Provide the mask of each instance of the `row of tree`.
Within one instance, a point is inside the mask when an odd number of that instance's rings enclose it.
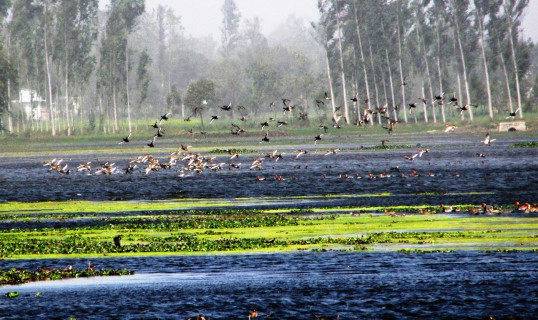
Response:
[[[320,19],[309,25],[292,16],[270,36],[262,35],[259,18],[243,20],[233,0],[225,0],[221,10],[223,15],[220,44],[211,37],[193,38],[183,30],[180,16],[165,6],[146,13],[144,0],[111,0],[105,11],[100,11],[98,0],[0,0],[0,128],[12,132],[25,127],[57,134],[82,133],[89,129],[112,132],[137,130],[135,119],[148,119],[169,111],[188,120],[193,115],[204,117],[219,111],[218,104],[243,105],[241,114],[256,118],[283,114],[269,104],[289,97],[298,113],[316,112],[318,117],[336,119],[341,116],[348,123],[361,123],[366,113],[387,108],[392,117],[437,122],[455,115],[453,104],[448,108],[448,100],[454,91],[460,105],[480,105],[479,109],[469,108],[467,119],[472,120],[475,112],[491,116],[519,109],[519,117],[536,107],[538,87],[535,47],[521,36],[521,19],[529,0],[318,0]],[[45,107],[48,117],[35,117],[17,104],[19,90],[24,88],[36,93],[31,108]],[[445,91],[444,104],[435,98]],[[315,100],[328,102],[322,108]],[[235,108],[230,117],[240,117]],[[408,109],[411,103],[420,106]]]
[[[457,99],[457,105],[465,110],[461,114],[462,119],[467,116],[472,122],[475,112],[487,113],[492,120],[496,113],[508,114],[518,109],[519,117],[536,106],[538,83],[535,70],[531,69],[534,46],[532,41],[521,39],[521,18],[530,0],[402,0],[388,1],[318,0],[321,21],[313,25],[326,52],[326,66],[331,96],[338,92],[344,103],[343,115],[348,123],[352,122],[351,112],[360,117],[361,101],[365,109],[375,109],[382,105],[390,106],[394,118],[399,119],[396,110],[411,111],[401,113],[405,122],[414,110],[413,121],[417,122],[417,107],[421,107],[424,121],[445,121],[449,98]],[[361,97],[351,110],[347,103],[350,91],[358,92]],[[456,100],[450,104],[453,113]],[[440,98],[446,90],[448,94]]]

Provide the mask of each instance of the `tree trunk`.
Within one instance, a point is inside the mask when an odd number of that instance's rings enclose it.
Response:
[[[379,98],[378,87],[377,82],[375,69],[374,65],[372,49],[369,39],[368,38],[369,48],[370,60],[372,71],[373,77],[374,89],[376,101],[376,107],[379,108]],[[379,112],[377,113],[378,117],[378,123],[381,124],[381,116]],[[372,124],[373,126],[373,122],[372,120]]]
[[[336,118],[336,114],[335,116],[336,110],[334,99],[334,93],[333,89],[331,73],[329,59],[328,54],[328,50],[329,49],[325,48],[326,56],[325,54],[326,60],[326,65],[328,80],[330,97],[331,101],[332,111],[332,117],[335,121]]]
[[[56,127],[54,109],[52,101],[52,92],[51,73],[49,60],[48,45],[47,28],[47,24],[45,21],[44,36],[45,59],[47,74],[48,89],[49,99],[49,109],[51,122],[52,132],[52,136],[56,136]],[[45,0],[45,17],[48,10],[47,3]]]
[[[67,126],[67,136],[70,136],[71,134],[70,114],[69,109],[69,77],[68,62],[68,58],[66,53],[65,62],[65,107]],[[64,50],[67,50],[67,46],[66,49]]]
[[[126,92],[127,106],[128,122],[128,126],[129,132],[132,132],[131,125],[130,105],[129,84],[129,62],[128,45],[127,34],[126,36],[126,46],[125,50],[126,60],[125,64],[126,76]]]
[[[402,105],[402,106],[404,118],[404,122],[406,123],[408,122],[407,118],[406,107],[405,84],[402,64],[402,55],[401,38],[400,25],[400,21],[399,17],[400,13],[398,13],[397,20],[397,25],[398,45],[398,49],[399,69],[401,85]]]
[[[391,91],[391,96],[393,111],[394,120],[397,121],[398,121],[396,106],[395,101],[395,97],[393,81],[391,68],[389,59],[388,50],[389,49],[385,48],[386,59],[389,76],[389,83]]]
[[[509,78],[506,66],[506,62],[502,53],[502,51],[499,55],[501,60],[501,63],[503,70],[505,78],[505,82],[507,91],[507,96],[509,107],[511,114],[514,110],[513,107],[513,103],[511,95],[511,90],[510,85]],[[499,42],[498,44],[499,48],[500,48]]]
[[[11,91],[11,84],[10,79],[8,76],[7,85],[7,104],[8,124],[8,129],[11,134],[13,131],[13,122],[11,106],[11,94],[10,89]],[[7,45],[8,43],[7,49],[7,53],[8,63],[10,63],[11,59],[10,60],[11,41],[11,37],[9,33],[8,32],[7,39]]]
[[[116,95],[116,91],[115,84],[112,85],[113,104],[113,108],[114,124],[114,130],[115,132],[118,131],[119,127],[118,125],[117,112]]]
[[[515,48],[513,38],[513,30],[512,32],[513,26],[512,21],[510,18],[508,27],[509,33],[509,40],[511,51],[512,60],[514,69],[515,81],[516,90],[517,102],[517,106],[519,110],[519,119],[523,118],[523,110],[521,101],[521,97],[519,81],[519,76],[516,57],[515,52]]]
[[[420,33],[420,23],[418,19],[418,10],[416,16],[416,28],[417,40],[421,48],[422,46],[422,52],[425,66],[426,70],[426,76],[428,81],[430,96],[430,101],[434,101],[434,98],[432,86],[432,82],[427,55],[426,47],[423,39]],[[435,124],[437,122],[436,118],[435,107],[432,102],[432,106],[433,120]],[[424,119],[427,124],[428,121],[427,110],[427,106],[425,103],[424,108]],[[422,97],[427,100],[425,94],[424,87],[423,83],[422,90]]]
[[[491,119],[493,119],[493,110],[492,105],[491,88],[489,79],[489,75],[487,62],[485,50],[485,45],[484,32],[481,18],[479,15],[478,10],[476,10],[476,15],[479,28],[482,59],[485,75],[488,104],[488,112]],[[475,7],[476,9],[476,4]]]
[[[427,122],[428,124],[427,109],[427,103],[423,103],[424,120],[426,124]],[[422,96],[425,97],[425,95],[424,82],[422,85]],[[436,122],[434,119],[434,123]]]
[[[464,85],[466,93],[466,101],[468,106],[469,104],[469,108],[468,108],[470,120],[473,121],[473,113],[471,105],[470,91],[469,86],[467,75],[466,68],[464,53],[462,44],[459,29],[459,25],[456,19],[457,18],[454,18],[456,34],[457,41],[460,53],[461,64],[462,68]]]
[[[457,73],[457,81],[458,91],[459,97],[462,97],[462,93],[461,82],[460,75],[461,74]],[[464,121],[465,119],[465,115],[463,111],[461,114],[461,120]]]
[[[439,91],[440,95],[443,92],[442,77],[440,58],[441,54],[440,36],[439,32],[439,28],[438,23],[436,18],[436,22],[437,54],[437,66],[439,85]],[[446,123],[446,119],[444,105],[443,103],[441,106],[441,111],[442,119],[443,123]],[[435,104],[433,103],[432,102],[433,108],[435,108]],[[433,97],[432,100],[433,102]]]
[[[346,124],[350,124],[348,107],[346,91],[345,72],[344,68],[344,64],[342,44],[342,32],[341,30],[339,14],[338,5],[337,1],[335,0],[335,2],[337,9],[336,18],[337,16],[338,36],[338,45],[340,56],[339,54],[340,61],[341,73],[342,85],[344,109],[344,116]]]
[[[355,4],[355,2],[353,2],[354,10],[354,16],[356,29],[359,45],[359,50],[361,58],[361,62],[363,71],[364,78],[364,82],[366,93],[366,100],[368,101],[366,104],[368,109],[370,109],[370,105],[369,103],[370,99],[369,84],[364,55],[362,44],[360,29],[358,21],[357,12]],[[370,121],[371,125],[373,125],[373,121]]]

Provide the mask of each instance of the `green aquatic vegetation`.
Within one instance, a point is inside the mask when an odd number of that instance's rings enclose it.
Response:
[[[105,276],[115,276],[130,275],[134,274],[134,271],[126,269],[96,269],[92,267],[88,267],[87,269],[79,270],[71,268],[61,269],[53,269],[51,270],[43,268],[33,271],[17,268],[12,268],[8,270],[0,270],[0,285],[12,285],[30,282],[48,280],[57,280],[71,278]]]
[[[524,142],[519,142],[514,144],[513,147],[518,148],[534,148],[538,147],[538,141],[528,141]]]
[[[14,298],[19,296],[19,293],[17,292],[9,292],[4,295],[8,298]]]
[[[321,247],[331,250],[399,250],[404,245],[422,245],[448,248],[454,250],[467,249],[471,247],[492,249],[510,247],[526,250],[536,248],[538,218],[522,216],[474,216],[451,214],[422,215],[350,214],[309,214],[305,216],[270,214],[207,216],[203,215],[185,216],[161,216],[127,217],[115,217],[105,225],[51,229],[7,230],[0,232],[0,256],[5,258],[80,257],[119,255],[147,255],[249,252],[278,252],[298,250],[309,250]],[[123,235],[122,247],[115,246],[111,239],[119,234]]]

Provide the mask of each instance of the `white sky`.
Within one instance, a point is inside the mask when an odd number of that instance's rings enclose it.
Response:
[[[260,17],[260,23],[264,34],[269,34],[291,14],[303,19],[306,22],[318,20],[319,16],[317,8],[317,0],[234,0],[242,21],[256,17]],[[175,0],[171,1],[161,0],[146,0],[147,11],[157,7],[160,4],[165,5],[173,9],[181,18],[182,24],[186,32],[195,37],[212,34],[215,40],[220,39],[220,28],[222,24],[222,17],[221,9],[225,0]]]
[[[529,0],[529,4],[524,15],[522,26],[523,28],[523,34],[525,39],[530,38],[536,43],[538,42],[538,0]]]
[[[205,36],[211,34],[215,40],[220,39],[220,27],[222,23],[222,15],[221,10],[224,0],[146,0],[147,11],[156,8],[159,4],[172,8],[181,19],[186,32],[194,37]],[[235,3],[241,15],[242,20],[247,19],[251,19],[257,15],[260,19],[261,26],[264,34],[268,35],[279,26],[291,13],[307,22],[312,21],[317,21],[319,14],[317,10],[317,0],[235,0]],[[523,19],[523,34],[525,39],[530,37],[534,42],[538,42],[538,0],[530,0],[529,5]],[[108,0],[100,0],[102,6]]]

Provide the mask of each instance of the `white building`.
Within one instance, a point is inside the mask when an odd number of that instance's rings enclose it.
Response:
[[[21,89],[19,92],[19,97],[18,101],[15,101],[24,111],[28,119],[32,118],[35,120],[48,120],[49,116],[48,112],[45,107],[45,99],[38,95],[37,91],[29,89]]]

